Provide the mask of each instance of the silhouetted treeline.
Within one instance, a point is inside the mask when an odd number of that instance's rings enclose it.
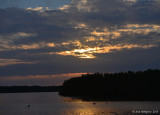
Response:
[[[64,82],[61,90],[59,93],[60,95],[65,96],[79,97],[86,100],[128,100],[132,101],[137,100],[147,100],[149,101],[160,100],[160,92],[159,94],[160,88],[160,70],[156,69],[157,70],[152,70],[150,69],[145,71],[131,72],[133,71],[114,73],[99,73],[82,75],[82,77],[72,78]]]
[[[60,91],[61,87],[62,86],[0,86],[0,93],[16,93],[31,92],[56,92]]]

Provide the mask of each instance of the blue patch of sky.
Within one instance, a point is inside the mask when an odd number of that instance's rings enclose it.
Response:
[[[10,7],[23,8],[25,9],[31,7],[31,8],[42,7],[48,7],[50,9],[57,9],[62,6],[70,3],[72,1],[70,0],[0,0],[0,9],[8,8]]]

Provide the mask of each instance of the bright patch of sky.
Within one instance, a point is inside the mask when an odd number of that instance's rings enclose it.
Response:
[[[27,8],[31,8],[44,7],[48,7],[50,9],[58,9],[58,8],[63,6],[64,5],[68,4],[72,1],[70,0],[0,0],[0,9],[8,8],[11,7],[22,8],[26,9]]]

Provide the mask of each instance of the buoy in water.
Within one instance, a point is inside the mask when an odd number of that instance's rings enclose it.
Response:
[[[30,105],[27,105],[28,109],[30,109]]]

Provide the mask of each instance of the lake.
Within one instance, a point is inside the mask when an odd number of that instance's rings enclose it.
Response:
[[[78,99],[66,97],[63,97],[59,96],[57,92],[47,92],[43,93],[1,93],[0,96],[0,115],[133,115],[138,115],[142,114],[145,115],[145,114],[149,115],[154,113],[155,114],[160,114],[160,102],[119,102],[115,101],[111,102],[112,101],[102,102],[91,102],[82,101]],[[27,106],[30,105],[30,107]]]

